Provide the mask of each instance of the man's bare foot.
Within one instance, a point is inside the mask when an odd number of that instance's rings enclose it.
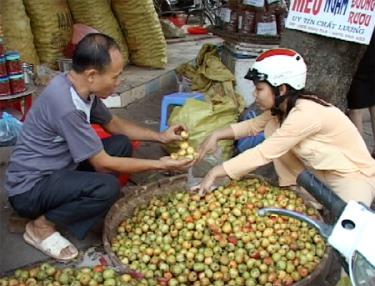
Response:
[[[28,235],[38,241],[42,241],[51,235],[56,231],[54,224],[46,219],[44,216],[41,216],[36,219],[28,223],[25,228]],[[62,257],[66,257],[70,256],[76,252],[76,249],[72,246],[67,246],[67,247],[63,249],[60,253]]]

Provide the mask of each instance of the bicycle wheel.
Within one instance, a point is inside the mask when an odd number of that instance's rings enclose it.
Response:
[[[214,18],[213,20],[210,14],[205,11],[200,9],[196,9],[196,10],[189,11],[187,18],[187,25],[197,25],[204,26],[213,25],[214,23]]]
[[[164,16],[164,14],[168,13],[173,11],[171,4],[169,0],[153,0],[153,3],[156,11],[159,17]]]
[[[153,0],[153,3],[156,11],[158,15],[161,15],[162,10],[161,6],[162,6],[161,0]]]

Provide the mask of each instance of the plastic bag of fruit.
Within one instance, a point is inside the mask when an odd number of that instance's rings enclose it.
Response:
[[[211,169],[217,165],[221,164],[223,162],[222,155],[222,151],[220,147],[219,147],[215,153],[211,154],[206,154],[201,160],[191,167],[191,175],[197,178],[203,178],[208,172]]]
[[[193,99],[188,99],[185,104],[181,107],[178,106],[174,108],[168,120],[168,125],[171,126],[179,123],[183,123],[188,127],[189,133],[189,144],[196,150],[198,150],[199,146],[208,135],[215,130],[231,124],[237,122],[237,106],[229,99],[224,103],[215,105],[211,103]],[[222,159],[228,159],[232,156],[233,150],[233,140],[222,140],[219,144],[222,151]],[[175,152],[180,147],[173,143],[166,146],[167,150],[171,153]]]
[[[222,159],[221,148],[217,148],[219,149],[213,154],[209,154],[205,155],[202,159],[191,167],[188,171],[188,175],[187,184],[189,189],[192,189],[194,187],[198,186],[209,170],[215,166],[222,163],[223,161]]]

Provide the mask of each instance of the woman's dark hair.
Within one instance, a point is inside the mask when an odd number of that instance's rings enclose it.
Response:
[[[290,86],[286,84],[287,88],[287,92],[284,96],[284,97],[287,102],[287,107],[285,112],[283,112],[279,109],[277,109],[273,110],[273,114],[278,116],[279,120],[281,124],[285,119],[291,110],[295,105],[297,100],[300,99],[305,99],[313,101],[326,107],[332,106],[333,105],[316,96],[312,95],[308,95],[306,94],[310,94],[303,89],[301,90],[296,90]],[[279,91],[278,87],[273,87],[271,86],[275,95],[279,95]]]
[[[100,74],[106,69],[111,62],[111,58],[109,52],[110,49],[115,49],[120,50],[116,42],[110,37],[104,34],[98,33],[91,33],[87,35],[78,43],[73,56],[72,63],[72,68],[76,73],[81,73],[90,68],[96,69]]]

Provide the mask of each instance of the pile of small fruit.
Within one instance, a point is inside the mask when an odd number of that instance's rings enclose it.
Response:
[[[0,286],[61,286],[65,285],[74,286],[120,286],[137,285],[138,281],[134,279],[128,274],[118,275],[113,269],[100,266],[96,266],[92,268],[86,267],[78,269],[66,268],[61,269],[47,263],[45,263],[27,270],[19,269],[15,271],[13,276],[0,278]]]
[[[135,211],[132,217],[123,221],[117,228],[117,234],[111,241],[112,249],[123,263],[144,274],[140,285],[223,285],[250,286],[261,285],[272,286],[291,285],[310,274],[320,262],[325,252],[325,244],[318,232],[305,223],[292,218],[275,215],[261,217],[257,215],[257,210],[263,207],[279,207],[304,213],[317,220],[318,214],[316,210],[306,206],[301,198],[291,191],[272,186],[255,178],[238,181],[233,181],[226,187],[222,187],[202,198],[195,194],[180,192],[172,193],[162,198],[153,198],[147,205],[141,206]]]
[[[182,131],[180,135],[184,139],[178,143],[179,147],[179,150],[176,152],[171,153],[171,158],[175,160],[185,159],[189,159],[193,160],[197,155],[197,153],[195,151],[193,146],[190,146],[189,141],[189,133],[186,131]]]

